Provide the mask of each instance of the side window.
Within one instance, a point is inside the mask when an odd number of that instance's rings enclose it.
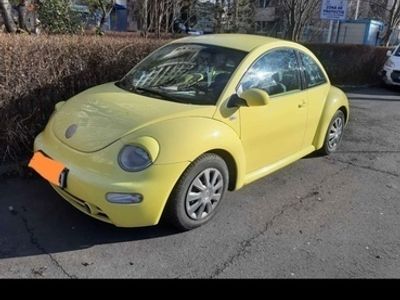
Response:
[[[316,62],[309,56],[303,53],[300,53],[301,58],[304,69],[304,73],[306,82],[305,81],[307,89],[308,88],[323,84],[327,82],[327,81],[323,72]]]
[[[248,71],[244,76],[238,90],[239,95],[244,91],[253,88],[258,88],[266,91],[271,96],[301,89],[299,67],[295,51],[288,49],[281,49],[266,54],[257,61]]]

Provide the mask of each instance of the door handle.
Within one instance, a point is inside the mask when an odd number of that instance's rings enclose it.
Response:
[[[298,104],[298,108],[304,108],[306,105],[307,104],[305,100],[302,100],[301,103]]]

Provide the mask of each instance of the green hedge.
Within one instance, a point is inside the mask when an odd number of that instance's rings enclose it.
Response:
[[[56,102],[67,99],[83,90],[95,85],[116,80],[120,77],[151,51],[169,40],[146,39],[130,34],[103,37],[89,36],[13,36],[0,34],[0,165],[5,162],[16,161],[26,158],[30,155],[34,137],[43,129]],[[306,45],[319,57],[326,68],[334,84],[345,85],[354,85],[371,84],[378,80],[376,73],[382,65],[385,57],[386,49],[361,46],[329,45],[315,45]]]

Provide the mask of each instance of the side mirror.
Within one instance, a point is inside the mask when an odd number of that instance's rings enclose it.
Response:
[[[247,106],[251,107],[258,106],[264,106],[268,104],[270,97],[268,93],[263,90],[255,88],[253,88],[243,92],[240,97],[246,101],[247,105]]]
[[[248,106],[247,102],[244,99],[240,97],[236,94],[235,94],[231,96],[227,104],[227,107],[230,108],[235,108],[246,107]]]
[[[393,53],[392,52],[391,50],[388,50],[386,54],[387,57],[391,57]]]
[[[231,97],[227,105],[228,108],[232,108],[237,107],[235,108],[244,107],[242,106],[247,107],[264,106],[268,104],[270,97],[267,92],[263,90],[255,88],[253,88],[243,92],[240,96],[236,94]]]

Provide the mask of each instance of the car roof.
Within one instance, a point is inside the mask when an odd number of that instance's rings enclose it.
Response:
[[[206,34],[208,35],[195,36],[187,37],[176,40],[172,43],[193,43],[206,44],[225,47],[245,51],[250,52],[257,47],[276,42],[283,41],[279,39],[263,36],[246,34]]]

